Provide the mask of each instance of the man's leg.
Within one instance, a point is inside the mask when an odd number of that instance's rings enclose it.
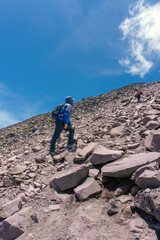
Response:
[[[62,120],[58,119],[56,121],[56,125],[54,133],[52,137],[51,143],[50,146],[50,153],[56,152],[55,151],[55,147],[56,141],[59,137],[64,128],[64,124]]]
[[[73,145],[74,131],[75,131],[69,124],[66,130],[67,131],[69,131],[68,146],[72,146]]]

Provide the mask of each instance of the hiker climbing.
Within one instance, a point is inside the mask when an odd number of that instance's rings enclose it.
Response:
[[[135,96],[137,98],[137,102],[141,102],[140,101],[141,96],[143,93],[137,90]]]
[[[70,121],[72,105],[73,105],[74,98],[71,97],[71,96],[67,96],[65,100],[66,103],[62,105],[58,105],[52,112],[52,116],[56,115],[55,120],[56,125],[54,133],[51,140],[50,149],[50,154],[53,158],[55,154],[55,147],[56,141],[59,137],[62,131],[64,130],[69,131],[69,135],[67,147],[68,150],[72,149],[73,144],[73,140],[75,128]]]

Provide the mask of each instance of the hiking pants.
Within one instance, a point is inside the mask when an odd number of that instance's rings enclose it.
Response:
[[[137,96],[137,101],[140,102],[140,95]]]
[[[50,152],[55,152],[55,147],[56,141],[59,137],[62,131],[64,130],[69,131],[68,145],[72,145],[73,144],[74,130],[69,124],[67,128],[68,129],[64,129],[64,121],[60,119],[56,119],[56,125],[54,133],[51,140],[50,148]]]

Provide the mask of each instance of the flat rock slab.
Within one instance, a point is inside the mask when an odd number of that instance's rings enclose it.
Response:
[[[12,201],[10,201],[1,206],[0,207],[0,219],[5,219],[9,217],[20,210],[21,206],[22,208],[21,198],[18,198]]]
[[[136,173],[135,171],[131,178],[132,181],[135,181],[139,176],[140,175],[146,170],[149,170],[154,171],[159,169],[159,165],[158,162],[153,162],[153,163],[143,166],[140,168],[136,170]]]
[[[149,170],[145,170],[136,180],[135,182],[139,187],[143,189],[148,188],[160,187],[160,169],[159,171],[157,170],[153,171]]]
[[[121,160],[116,161],[112,163],[105,165],[101,170],[103,176],[106,176],[120,178],[128,178],[139,168],[145,165],[154,162],[158,161],[156,162],[160,163],[160,153],[156,152],[149,152],[145,153],[141,153],[132,155]]]
[[[153,216],[159,221],[160,221],[160,188],[155,188],[157,189],[148,189],[140,191],[137,193],[134,199],[134,205],[147,213]]]
[[[26,165],[22,165],[20,166],[16,166],[8,173],[11,175],[17,175],[22,173],[27,170],[27,166]]]
[[[6,219],[1,223],[0,224],[0,239],[5,240],[11,240],[15,239],[20,236],[20,235],[24,233],[25,229],[25,228],[28,224],[29,216],[29,212],[31,211],[31,207],[27,207],[16,213],[10,217]]]
[[[74,162],[78,162],[86,160],[87,158],[88,157],[92,154],[93,150],[97,143],[92,142],[90,143],[81,150],[78,152],[74,158]]]
[[[70,170],[61,172],[61,173],[55,175],[51,181],[51,187],[57,190],[59,190],[64,191],[75,187],[79,185],[88,175],[89,169],[90,169],[92,165],[90,164],[86,164],[79,166]]]
[[[148,137],[146,139],[145,144],[146,148],[150,150],[151,151],[155,151],[160,152],[160,131],[158,130],[153,130],[153,131],[149,133]]]
[[[86,199],[94,194],[100,193],[102,190],[100,186],[96,181],[96,180],[92,178],[88,178],[85,182],[76,188],[75,187],[74,191],[79,200],[82,201]]]
[[[123,151],[113,150],[106,149],[104,146],[100,145],[96,145],[94,148],[93,155],[92,155],[90,160],[93,165],[105,164],[106,163],[110,161],[113,161],[119,158],[123,155]]]

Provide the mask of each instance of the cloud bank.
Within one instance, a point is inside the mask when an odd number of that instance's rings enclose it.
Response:
[[[126,72],[130,73],[133,75],[139,75],[143,78],[155,64],[160,57],[160,2],[151,5],[144,0],[139,0],[133,5],[129,6],[129,11],[130,17],[125,19],[120,25],[119,28],[123,33],[123,41],[127,42],[127,55],[125,59],[122,59],[118,62],[123,66],[127,68]]]

